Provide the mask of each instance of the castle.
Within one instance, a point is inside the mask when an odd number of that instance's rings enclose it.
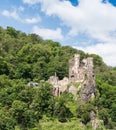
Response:
[[[75,98],[80,98],[83,102],[87,102],[88,101],[93,97],[95,96],[95,77],[93,71],[93,58],[91,57],[89,57],[80,61],[80,56],[79,54],[75,54],[73,58],[69,60],[69,78],[65,77],[61,80],[60,81],[55,73],[55,75],[50,77],[47,81],[53,85],[53,92],[54,96],[60,96],[63,92],[67,90],[69,92],[73,94]],[[73,84],[73,83],[77,83],[79,84],[78,87]]]

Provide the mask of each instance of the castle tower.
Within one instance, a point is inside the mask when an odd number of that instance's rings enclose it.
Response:
[[[87,66],[86,64],[87,73],[88,77],[92,78],[93,74],[93,58],[92,57],[88,57],[87,60]]]
[[[79,84],[79,85],[77,88],[74,84],[69,90],[69,92],[71,92],[75,97],[79,96],[79,98],[80,98],[82,102],[86,103],[87,102],[91,99],[94,98],[95,94],[96,85],[95,83],[95,79],[93,71],[93,58],[91,57],[86,58],[81,61],[80,60],[80,56],[79,54],[75,54],[73,58],[69,60],[69,78],[66,78],[66,76],[63,80],[59,80],[55,72],[55,75],[50,77],[48,81],[50,83],[53,85],[53,95],[56,96],[60,96],[61,94],[62,93],[67,90],[68,86],[66,86],[73,82],[78,82]],[[79,95],[77,95],[77,92],[79,92]]]
[[[80,55],[79,54],[75,54],[73,58],[70,60],[69,61],[69,80],[72,81],[76,81],[74,80],[78,79],[79,73],[80,59]]]

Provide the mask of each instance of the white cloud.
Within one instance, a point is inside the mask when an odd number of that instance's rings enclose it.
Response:
[[[13,11],[5,10],[4,9],[1,13],[2,15],[10,18],[10,17],[16,20],[21,20],[18,13],[22,12],[26,9],[22,6],[17,7],[19,8],[13,7]]]
[[[15,11],[11,11],[11,12],[7,10],[3,10],[1,14],[6,17],[15,19],[16,20],[20,22],[29,24],[33,24],[37,23],[41,21],[41,17],[39,16],[34,17],[30,18],[24,18],[20,17],[19,13],[24,11],[24,9],[21,5],[19,8],[15,9],[13,10]]]
[[[27,18],[26,17],[25,22],[31,24],[37,23],[41,21],[41,18],[39,17],[35,17],[37,18]]]
[[[23,2],[30,4],[32,4],[41,3],[42,11],[46,13],[46,14],[50,16],[54,15],[58,17],[62,20],[63,24],[71,28],[69,34],[73,36],[74,35],[78,35],[78,33],[85,33],[93,38],[108,42],[112,37],[112,36],[108,34],[116,29],[116,8],[113,6],[108,2],[105,3],[105,4],[100,1],[102,0],[79,0],[79,5],[75,7],[76,6],[72,6],[70,2],[65,0],[59,1],[61,0],[32,0],[34,1],[28,0],[23,0]]]
[[[37,3],[41,1],[39,0],[23,0],[24,3],[27,3],[32,5]]]
[[[42,11],[43,11],[48,15],[55,15],[61,19],[63,23],[64,24],[70,27],[71,27],[71,29],[70,34],[75,35],[76,35],[80,32],[85,32],[95,38],[99,38],[101,40],[105,40],[105,42],[108,38],[107,36],[109,32],[115,29],[116,29],[116,8],[107,2],[106,4],[102,3],[101,0],[79,0],[79,5],[76,7],[72,6],[70,2],[68,1],[50,0],[36,0],[36,2],[41,2],[42,6]],[[97,32],[100,35],[96,35]]]
[[[91,54],[91,53],[95,54],[99,54],[103,59],[106,64],[112,66],[116,66],[116,44],[114,43],[104,43],[106,44],[102,43],[100,43],[96,45],[92,45],[87,47],[74,47],[76,48],[84,51]]]
[[[19,17],[16,11],[15,10],[12,12],[11,12],[7,10],[3,10],[2,13],[2,15],[7,17],[11,17],[17,20],[19,19]]]
[[[58,40],[62,40],[63,37],[62,32],[60,28],[58,28],[55,30],[50,29],[46,28],[40,28],[36,26],[34,26],[33,29],[33,33],[35,33],[39,35],[45,39],[49,39]]]
[[[59,18],[62,22],[62,25],[64,25],[70,28],[68,35],[70,38],[74,36],[80,36],[80,34],[83,34],[87,36],[91,39],[95,39],[95,41],[99,41],[100,42],[95,45],[86,47],[87,48],[81,48],[88,51],[89,52],[96,53],[102,56],[105,61],[108,65],[116,66],[116,60],[115,58],[116,54],[114,48],[116,48],[116,7],[110,4],[108,0],[105,2],[107,3],[103,3],[102,0],[78,0],[79,3],[78,6],[73,6],[69,1],[65,0],[33,0],[33,2],[30,0],[22,0],[26,3],[31,4],[35,4],[40,3],[41,5],[41,11],[43,11],[46,15],[51,16],[55,16]],[[88,43],[86,43],[86,46],[87,46]],[[104,43],[102,44],[98,44],[100,43]]]
[[[70,35],[78,35],[79,32],[85,33],[85,32],[92,37],[95,38],[105,41],[110,40],[108,39],[112,37],[108,35],[112,30],[116,30],[116,8],[113,6],[108,2],[105,3],[107,4],[102,3],[101,0],[77,0],[79,1],[79,5],[75,7],[76,6],[72,6],[70,2],[66,0],[32,0],[34,1],[28,0],[23,0],[23,2],[30,4],[32,4],[41,3],[42,11],[44,11],[48,16],[54,15],[58,17],[62,20],[63,24],[69,26],[67,27],[71,27]]]
[[[22,6],[21,6],[17,9],[22,12],[26,9]]]

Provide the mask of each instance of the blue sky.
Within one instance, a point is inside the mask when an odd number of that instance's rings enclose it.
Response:
[[[68,45],[85,51],[85,52],[98,54],[103,58],[104,62],[111,66],[116,66],[116,0],[1,0],[0,3],[0,26],[6,28],[7,26],[11,26],[17,29],[18,30],[28,33],[35,33],[39,35],[44,39],[51,39],[55,41],[57,41],[61,43],[61,45]]]

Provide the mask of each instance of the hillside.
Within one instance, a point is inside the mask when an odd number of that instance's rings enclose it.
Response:
[[[49,128],[49,130],[60,129],[68,130],[69,128],[73,130],[80,129],[92,129],[90,123],[90,112],[93,111],[96,113],[97,119],[102,120],[102,122],[98,129],[114,129],[116,124],[116,67],[110,67],[105,64],[100,56],[93,54],[87,54],[80,50],[75,49],[69,46],[61,46],[60,43],[49,40],[44,40],[36,34],[26,34],[11,27],[7,27],[7,29],[0,28],[0,129],[3,130],[15,129],[20,130],[35,130],[39,128],[43,130]],[[59,97],[53,97],[52,92],[53,86],[45,81],[49,79],[49,77],[56,73],[59,79],[61,80],[65,77],[68,77],[69,61],[75,54],[80,54],[81,59],[89,57],[93,57],[94,67],[94,72],[96,76],[96,94],[94,99],[90,101],[85,104],[81,104],[80,100],[75,100],[73,95],[69,93],[65,92]],[[38,87],[30,86],[27,85],[30,81],[39,83]],[[77,126],[72,125],[77,121]]]

